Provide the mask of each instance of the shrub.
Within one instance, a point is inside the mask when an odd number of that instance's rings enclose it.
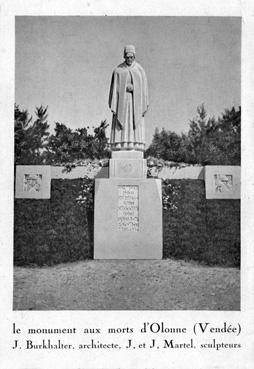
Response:
[[[48,265],[85,259],[93,257],[93,180],[86,178],[70,180],[56,179],[51,181],[51,200],[15,199],[14,248],[14,261],[16,265]],[[205,200],[205,185],[203,180],[167,180],[162,181],[163,203],[163,257],[197,261],[210,265],[239,266],[240,262],[240,200]]]
[[[76,200],[81,190],[82,180],[78,179],[68,180],[59,179],[51,181],[51,200],[15,199],[14,240],[14,261],[16,265],[26,265],[31,264],[44,265],[50,265],[62,262],[66,262],[89,258],[93,256],[93,246],[92,241],[89,237],[89,215],[84,208],[79,206]]]
[[[166,192],[170,191],[171,205],[163,210],[163,258],[173,257],[188,260],[196,260],[209,265],[240,266],[240,200],[221,200],[213,199],[208,201],[205,197],[205,183],[201,180],[165,180],[163,186],[163,191]]]

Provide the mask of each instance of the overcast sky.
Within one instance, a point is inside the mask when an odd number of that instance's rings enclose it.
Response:
[[[146,119],[146,140],[149,144],[156,127],[178,132],[187,131],[189,120],[195,116],[197,106],[204,103],[209,115],[217,117],[227,108],[238,107],[241,103],[240,97],[241,27],[241,18],[223,17],[91,17],[86,16],[38,17],[39,16],[27,17],[16,17],[15,102],[33,114],[35,106],[48,105],[48,120],[53,131],[54,122],[61,122],[73,129],[86,126],[98,126],[104,118],[111,124],[111,115],[108,105],[108,93],[113,68],[123,61],[123,48],[125,44],[134,44],[136,48],[136,59],[145,69],[149,85],[150,104]]]

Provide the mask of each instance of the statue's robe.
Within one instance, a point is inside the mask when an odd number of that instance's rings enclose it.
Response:
[[[144,70],[137,62],[133,62],[131,66],[129,66],[124,62],[117,67],[113,72],[112,77],[109,96],[109,106],[113,114],[111,134],[110,141],[112,148],[126,149],[135,148],[144,150],[145,139],[144,116],[148,108],[148,92],[147,79]],[[127,85],[130,84],[134,87],[132,92],[127,92]]]

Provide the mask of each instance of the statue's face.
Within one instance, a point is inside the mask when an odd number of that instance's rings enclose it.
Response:
[[[128,66],[130,66],[133,62],[135,59],[135,55],[132,53],[126,53],[124,59],[125,57],[125,61]]]

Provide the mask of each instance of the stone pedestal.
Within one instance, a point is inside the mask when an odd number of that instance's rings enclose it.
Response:
[[[143,159],[143,153],[135,151],[120,151],[118,152],[113,152],[109,168],[110,178],[99,178],[95,180],[95,203],[94,226],[94,259],[162,259],[162,212],[161,179],[146,179],[146,160]]]
[[[111,178],[115,177],[116,178],[146,178],[147,174],[147,170],[146,161],[143,157],[143,152],[135,151],[118,151],[112,152],[112,157],[109,164],[109,177]]]

